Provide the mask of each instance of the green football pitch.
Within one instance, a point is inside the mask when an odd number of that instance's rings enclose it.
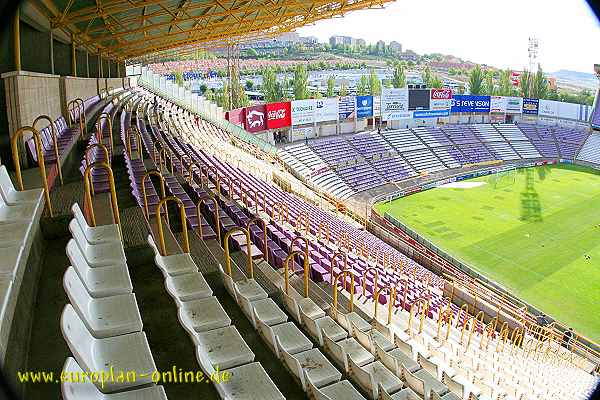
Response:
[[[468,180],[429,190],[387,203],[383,202],[375,206],[380,213],[387,212],[450,254],[501,285],[514,294],[595,341],[600,343],[600,173],[577,166],[563,164],[522,169]]]

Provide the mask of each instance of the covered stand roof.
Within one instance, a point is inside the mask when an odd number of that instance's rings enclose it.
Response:
[[[75,41],[81,46],[110,58],[121,60],[129,60],[167,50],[193,45],[207,47],[277,35],[320,20],[342,15],[353,10],[378,7],[393,0],[37,0],[47,11],[53,27],[74,35]]]

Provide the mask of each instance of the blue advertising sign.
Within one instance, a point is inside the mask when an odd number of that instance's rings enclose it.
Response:
[[[417,119],[418,118],[432,118],[445,117],[449,116],[451,110],[447,109],[442,109],[440,110],[415,110],[413,113],[413,118]]]
[[[339,98],[339,119],[342,120],[349,119],[354,117],[355,107],[355,96],[343,96]]]
[[[538,115],[539,107],[539,99],[525,98],[523,98],[522,114],[534,115]]]
[[[456,113],[456,112],[479,113],[490,113],[490,96],[470,95],[454,95],[452,99],[451,105],[451,112]]]
[[[373,116],[373,97],[369,95],[365,96],[356,96],[356,106],[357,118],[367,118]]]

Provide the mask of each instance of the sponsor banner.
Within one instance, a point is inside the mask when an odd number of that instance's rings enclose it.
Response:
[[[444,109],[446,110],[415,110],[413,113],[413,117],[414,119],[425,118],[432,118],[445,117],[449,116],[450,110],[448,109]]]
[[[369,96],[356,96],[356,110],[357,118],[368,118],[373,116],[373,111],[374,105],[373,100],[373,96],[367,95]]]
[[[521,114],[522,112],[522,100],[524,100],[520,97],[505,97],[506,101],[506,113],[509,114]]]
[[[424,110],[430,110],[430,89],[409,89],[409,110],[415,110],[419,109]]]
[[[239,108],[232,110],[228,111],[226,115],[226,119],[233,124],[239,126],[243,128],[244,126],[245,115],[244,112],[244,108]]]
[[[290,102],[279,102],[273,103],[266,104],[267,122],[267,129],[275,129],[287,127],[291,125],[291,106]]]
[[[338,102],[339,114],[339,120],[351,119],[355,117],[355,96],[343,96],[339,98]]]
[[[539,106],[539,100],[537,99],[527,98],[523,98],[523,109],[522,113],[524,114],[531,115],[536,115],[538,114]]]
[[[505,122],[506,114],[504,113],[491,113],[490,116],[490,123],[503,123]]]
[[[310,124],[314,123],[315,119],[315,109],[316,107],[314,99],[308,99],[306,100],[296,100],[291,102],[292,125],[297,125]]]
[[[481,113],[489,113],[490,109],[490,96],[472,95],[455,95],[452,100],[452,106],[451,111],[454,112]]]
[[[300,128],[296,127],[292,127],[291,133],[291,137],[292,141],[303,140],[307,138],[309,139],[315,137],[315,132],[312,126],[310,127],[302,127]]]
[[[381,97],[379,96],[373,96],[373,115],[376,117],[381,117]]]
[[[245,130],[252,133],[261,131],[266,129],[266,108],[264,104],[263,105],[259,105],[245,108]]]
[[[587,105],[580,105],[580,115],[579,120],[586,122],[591,121],[592,107]],[[596,120],[598,117],[597,115]]]
[[[402,88],[383,88],[381,95],[381,114],[383,120],[397,120],[410,117],[408,106],[409,104],[409,93],[408,89]]]
[[[507,109],[507,98],[506,98],[502,96],[491,96],[490,99],[490,112],[493,113],[506,113]]]
[[[560,102],[556,101],[540,99],[538,107],[538,115],[542,116],[553,117],[559,117],[559,106]]]
[[[438,89],[432,88],[430,98],[430,110],[444,109],[448,109],[451,107],[451,103],[453,95],[452,89]]]
[[[337,121],[339,112],[338,105],[338,100],[336,96],[332,98],[318,99],[314,100],[316,104],[315,117],[316,122],[333,121]]]

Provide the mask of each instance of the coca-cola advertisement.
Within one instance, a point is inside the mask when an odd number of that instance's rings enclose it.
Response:
[[[276,103],[270,103],[266,105],[266,110],[267,116],[266,123],[267,129],[275,129],[287,127],[291,125],[291,102],[278,102]]]
[[[439,89],[432,88],[430,98],[430,109],[434,110],[435,109],[449,109],[451,106],[451,102],[453,95],[452,90],[447,88]]]
[[[266,129],[266,109],[265,105],[256,105],[258,106],[246,107],[245,110],[245,130],[252,133],[261,131]]]

